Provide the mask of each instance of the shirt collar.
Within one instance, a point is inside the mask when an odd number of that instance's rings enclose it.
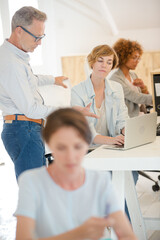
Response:
[[[12,44],[6,39],[4,42],[4,46],[10,50],[15,54],[17,55],[25,61],[29,62],[30,58],[29,54],[21,50],[14,45]]]
[[[91,75],[89,76],[88,77],[86,81],[86,87],[87,95],[91,98],[95,96],[95,94],[93,86],[91,79]]]
[[[115,93],[116,91],[117,93],[117,88],[114,87],[111,81],[106,78],[105,79],[105,91],[106,95],[111,95]],[[86,90],[89,97],[92,98],[96,95],[95,94],[93,86],[91,79],[91,75],[87,78],[86,83]]]

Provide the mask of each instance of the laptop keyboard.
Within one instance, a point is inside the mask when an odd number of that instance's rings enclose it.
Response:
[[[114,145],[114,148],[124,148],[124,145]]]
[[[124,147],[124,145],[108,145],[103,147],[105,149],[123,149]]]

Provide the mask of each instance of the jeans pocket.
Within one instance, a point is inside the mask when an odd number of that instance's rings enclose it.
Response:
[[[28,130],[28,126],[24,123],[23,125],[22,122],[15,122],[11,124],[4,124],[3,129],[1,136],[2,140],[6,150],[11,158],[13,162],[15,162],[24,146],[24,145],[28,138],[28,134],[29,136],[30,134]]]
[[[9,155],[13,161],[13,163],[18,156],[20,151],[20,148],[18,144],[17,140],[15,136],[15,132],[8,132],[5,130],[6,131],[2,131],[1,137],[6,150]]]

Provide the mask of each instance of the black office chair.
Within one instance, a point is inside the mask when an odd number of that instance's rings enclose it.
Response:
[[[147,178],[155,183],[152,187],[152,190],[155,191],[155,192],[160,190],[160,182],[159,184],[160,179],[160,175],[159,174],[157,182],[156,180],[155,180],[146,173],[145,172],[145,171],[138,171],[139,174],[144,177]],[[151,109],[154,107],[150,105],[148,106],[146,106],[146,114],[149,114]],[[156,135],[159,136],[160,136],[160,123],[157,124],[157,128]],[[146,171],[148,172],[160,172],[160,171],[156,171],[152,170],[154,171]]]
[[[144,172],[146,171],[138,171],[139,174],[144,177],[147,178],[155,183],[152,187],[152,190],[155,192],[160,190],[160,182],[159,184],[160,179],[160,175],[158,176],[158,180],[156,181],[146,173]],[[151,172],[160,172],[160,171],[148,171]]]
[[[52,154],[50,153],[46,154],[45,155],[46,160],[48,164],[48,165],[52,163],[54,160],[54,158]],[[93,150],[91,149],[89,149],[88,152],[89,153]]]
[[[46,161],[48,162],[48,165],[52,163],[54,159],[51,153],[47,154],[45,154]]]

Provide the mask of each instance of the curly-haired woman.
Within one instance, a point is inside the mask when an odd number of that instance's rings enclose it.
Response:
[[[135,70],[140,60],[142,53],[143,55],[143,50],[140,44],[136,41],[132,41],[124,39],[118,39],[113,46],[113,47],[116,52],[118,56],[119,60],[118,68],[110,75],[110,80],[116,81],[117,82],[121,84],[123,88],[125,100],[125,102],[128,108],[128,113],[130,117],[138,116],[141,111],[145,113],[145,105],[151,105],[152,103],[152,97],[149,93],[147,88],[142,80],[138,78],[138,77],[135,73],[130,71],[131,70]]]

